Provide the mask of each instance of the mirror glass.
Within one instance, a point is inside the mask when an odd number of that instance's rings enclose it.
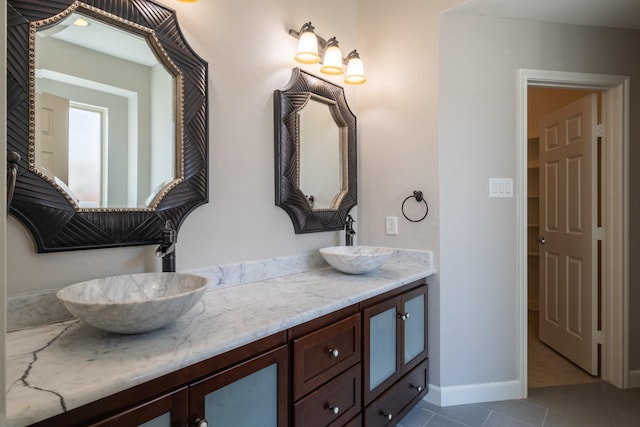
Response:
[[[341,122],[337,120],[339,114],[335,102],[318,97],[312,97],[299,112],[299,188],[304,194],[309,204],[312,209],[334,209],[338,206],[341,196],[346,189],[343,148],[344,144],[345,128]]]
[[[44,25],[37,29],[35,40],[34,126],[31,166],[64,193],[75,209],[108,208],[147,208],[153,205],[161,191],[179,177],[176,168],[178,147],[177,141],[176,86],[177,69],[157,55],[145,36],[122,29],[106,17],[95,17],[81,14],[76,11],[50,25]]]

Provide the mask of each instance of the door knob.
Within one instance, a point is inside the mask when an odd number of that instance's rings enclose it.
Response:
[[[544,245],[546,242],[545,238],[543,237],[545,236],[542,236],[537,239],[540,244]]]

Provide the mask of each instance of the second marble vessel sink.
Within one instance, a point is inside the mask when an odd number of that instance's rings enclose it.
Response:
[[[142,273],[133,275],[112,276],[73,284],[58,291],[57,296],[73,315],[97,328],[116,333],[133,334],[151,331],[167,325],[191,309],[200,299],[206,290],[208,282],[206,278],[192,274],[174,273]]]
[[[345,273],[352,274],[362,274],[370,272],[378,268],[390,258],[393,252],[391,248],[368,246],[335,246],[323,248],[319,250],[325,260],[333,267]]]

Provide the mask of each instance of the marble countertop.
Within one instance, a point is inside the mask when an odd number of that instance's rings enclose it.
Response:
[[[374,272],[363,275],[347,275],[327,266],[279,276],[268,265],[278,264],[278,258],[260,263],[259,274],[240,263],[233,267],[201,269],[200,274],[211,277],[215,271],[235,272],[237,285],[228,280],[217,280],[200,301],[191,311],[169,326],[153,332],[137,335],[120,335],[100,331],[75,319],[7,333],[7,426],[21,426],[40,421],[217,355],[428,276],[434,274],[431,252],[397,250],[391,261]],[[245,282],[239,276],[248,276],[257,281]]]

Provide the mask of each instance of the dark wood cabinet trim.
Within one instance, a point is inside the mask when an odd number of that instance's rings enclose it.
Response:
[[[360,303],[360,309],[362,310],[377,304],[385,300],[402,294],[414,288],[422,286],[426,286],[426,279],[420,279],[392,290],[376,296],[366,300]]]
[[[386,427],[395,426],[428,392],[428,372],[429,368],[428,359],[425,359],[413,370],[409,372],[371,403],[364,411],[364,422],[367,427]],[[419,392],[417,387],[423,388]],[[392,418],[388,419],[390,413]]]
[[[205,396],[214,391],[274,364],[277,364],[277,394],[278,398],[277,423],[278,427],[286,427],[288,423],[288,378],[289,374],[288,365],[288,347],[284,345],[267,353],[259,355],[238,365],[233,366],[223,371],[192,384],[189,388],[190,394],[189,425],[196,425],[196,420],[205,419]]]
[[[360,311],[358,303],[333,312],[296,326],[290,329],[290,338],[295,339],[341,320],[357,313]]]
[[[402,330],[400,320],[396,318],[396,361],[395,372],[385,380],[374,388],[372,389],[368,370],[371,365],[371,352],[369,347],[371,339],[371,333],[370,322],[371,318],[391,309],[395,309],[396,317],[401,301],[400,295],[383,301],[364,310],[362,318],[363,324],[363,355],[364,359],[363,368],[365,370],[363,382],[363,391],[365,406],[373,400],[399,379],[401,375],[401,370],[402,356],[400,347],[398,344]]]
[[[188,417],[188,401],[189,395],[187,387],[184,387],[175,391],[168,395],[162,396],[150,402],[146,402],[127,411],[118,414],[105,420],[92,424],[91,427],[109,427],[136,426],[170,412],[170,420],[171,426],[182,426]]]
[[[296,400],[318,387],[356,363],[360,362],[361,356],[361,335],[360,314],[358,313],[296,339],[292,340],[292,365],[293,399]],[[330,350],[338,351],[338,357],[331,356]]]
[[[361,368],[359,364],[352,367],[328,383],[317,389],[298,402],[294,406],[294,423],[296,427],[341,426],[361,411]],[[329,409],[334,406],[338,407],[339,413],[334,415]]]
[[[428,295],[426,286],[421,286],[402,295],[402,308],[406,303],[406,302],[422,294],[424,295],[424,314],[425,318],[424,341],[425,349],[411,360],[405,364],[404,361],[404,356],[401,352],[402,372],[403,374],[412,369],[428,356],[428,329],[426,326],[428,318]],[[403,332],[400,336],[401,343],[400,348],[404,348],[405,342],[404,329]]]
[[[140,403],[171,392],[203,377],[222,370],[276,347],[287,343],[287,332],[283,331],[206,360],[184,368],[158,378],[85,405],[34,424],[33,427],[57,427],[61,426],[70,427],[83,427],[99,421],[134,407]]]

